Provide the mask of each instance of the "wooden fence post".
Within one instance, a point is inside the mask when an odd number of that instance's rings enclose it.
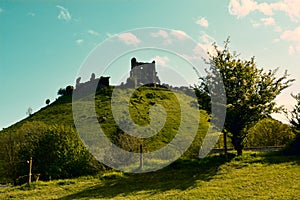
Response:
[[[139,169],[142,170],[143,166],[143,147],[141,143],[140,146],[140,164]]]
[[[30,184],[31,183],[32,171],[32,157],[30,157],[29,164],[29,178],[28,183]]]

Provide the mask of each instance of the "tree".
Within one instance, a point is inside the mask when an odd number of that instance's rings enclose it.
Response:
[[[254,57],[249,60],[241,60],[236,52],[231,53],[229,47],[229,39],[227,39],[223,50],[220,50],[216,44],[213,44],[215,50],[215,54],[209,54],[209,59],[205,61],[209,64],[209,68],[205,77],[202,77],[202,83],[205,87],[200,86],[199,89],[203,88],[212,88],[207,95],[208,96],[218,92],[214,90],[220,82],[216,74],[220,73],[226,92],[226,100],[227,98],[226,109],[227,109],[223,132],[224,134],[228,132],[231,141],[239,156],[242,154],[244,140],[247,135],[247,128],[261,119],[270,116],[271,113],[280,111],[283,107],[277,107],[274,99],[295,80],[289,79],[286,71],[283,76],[277,78],[276,75],[278,68],[274,70],[270,70],[266,72],[262,69],[257,69]],[[206,91],[202,89],[202,93]]]
[[[18,155],[18,153],[21,147],[21,143],[25,140],[24,139],[16,130],[10,131],[6,131],[6,130],[1,133],[0,138],[0,160],[3,161],[3,170],[1,175],[7,178],[12,181],[15,186],[17,184],[17,180],[19,176],[18,173],[18,165],[19,165],[21,161]]]
[[[72,85],[68,85],[65,89],[61,88],[59,89],[57,94],[61,96],[67,96],[72,95],[74,88]]]
[[[33,111],[31,107],[30,106],[27,110],[26,114],[30,116],[31,116]]]
[[[290,126],[286,124],[284,124],[277,120],[270,118],[266,118],[261,120],[248,130],[248,134],[246,138],[245,139],[245,145],[251,147],[273,146],[283,146],[287,144],[292,141],[295,137],[295,135],[292,131]]]
[[[20,160],[26,160],[32,157],[34,165],[33,168],[33,174],[40,173],[42,179],[47,180],[51,177],[52,179],[78,177],[76,176],[91,174],[95,172],[99,169],[100,165],[94,160],[92,156],[83,145],[79,137],[73,128],[61,125],[49,125],[35,121],[26,123],[17,131],[24,138],[22,143],[20,144],[20,148],[18,154]],[[27,169],[25,165],[28,164],[24,162],[19,165],[18,173],[20,177],[28,172],[23,170]]]
[[[64,96],[66,93],[66,89],[60,88],[57,93],[59,96]]]
[[[296,95],[291,94],[292,97],[297,101],[296,104],[293,109],[290,113],[290,117],[288,116],[289,121],[293,129],[293,130],[298,131],[300,131],[300,93],[299,93]]]
[[[50,101],[50,99],[47,99],[45,103],[48,105],[49,105]]]

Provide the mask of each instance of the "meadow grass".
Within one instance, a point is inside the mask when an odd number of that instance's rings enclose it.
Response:
[[[107,171],[97,175],[98,176],[80,177],[75,179],[55,180],[46,182],[40,181],[36,183],[32,183],[30,187],[26,185],[3,189],[0,189],[0,199],[59,199],[63,200],[80,199],[298,199],[300,196],[300,156],[284,156],[277,153],[263,153],[245,152],[243,156],[236,157],[231,154],[227,163],[223,156],[215,155],[211,155],[201,160],[179,160],[165,168],[154,172],[138,174],[130,174],[114,171]]]

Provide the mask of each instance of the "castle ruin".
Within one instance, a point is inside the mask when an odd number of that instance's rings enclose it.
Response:
[[[131,60],[131,68],[129,80],[130,78],[134,83],[135,86],[147,85],[151,85],[152,83],[155,87],[157,85],[155,84],[160,84],[160,81],[157,75],[157,73],[155,67],[155,61],[152,61],[152,63],[149,63],[137,62],[136,58],[133,57]]]

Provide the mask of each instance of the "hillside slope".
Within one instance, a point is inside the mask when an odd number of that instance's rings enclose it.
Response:
[[[81,119],[93,123],[99,123],[102,129],[111,140],[113,142],[125,149],[131,151],[138,151],[137,147],[132,147],[133,143],[143,143],[145,151],[154,151],[168,144],[174,137],[180,129],[189,130],[193,130],[195,123],[195,119],[199,122],[199,127],[196,127],[197,133],[193,144],[190,148],[189,155],[194,157],[198,155],[199,148],[209,125],[208,120],[208,116],[205,111],[194,112],[193,110],[197,110],[197,100],[181,92],[175,94],[171,91],[163,88],[143,87],[133,92],[133,89],[116,89],[115,92],[119,94],[119,102],[126,101],[126,97],[128,93],[133,93],[130,98],[129,109],[131,121],[139,126],[145,126],[151,122],[150,117],[151,108],[155,105],[160,105],[159,109],[163,109],[166,114],[165,123],[160,131],[156,134],[146,139],[135,139],[122,131],[118,126],[111,111],[111,97],[114,87],[110,87],[102,90],[95,95],[89,95],[80,99],[75,103],[80,104]],[[23,120],[9,127],[4,131],[15,131],[27,122],[40,121],[50,125],[63,125],[75,127],[72,110],[72,96],[62,96],[51,104],[45,107]],[[130,144],[120,144],[120,136],[130,138]],[[91,106],[95,105],[97,120],[91,113],[86,112]],[[158,116],[154,116],[156,121],[164,121],[162,114]],[[182,111],[187,112],[187,116],[183,121],[182,116]]]

